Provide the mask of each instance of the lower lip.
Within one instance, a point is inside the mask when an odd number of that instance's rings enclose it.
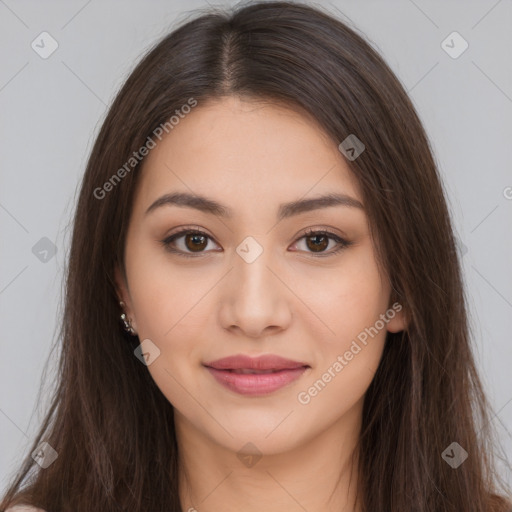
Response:
[[[309,367],[303,367],[278,371],[279,372],[260,374],[245,374],[235,373],[228,370],[220,370],[209,367],[207,369],[220,384],[237,393],[244,395],[264,395],[280,389],[298,379]]]

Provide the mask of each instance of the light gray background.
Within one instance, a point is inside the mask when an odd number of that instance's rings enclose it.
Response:
[[[1,256],[0,277],[1,334],[0,409],[0,489],[6,485],[6,477],[27,451],[46,403],[37,403],[37,395],[58,324],[63,272],[69,245],[70,225],[78,185],[84,171],[86,160],[108,104],[144,50],[185,18],[190,10],[208,5],[199,1],[48,1],[0,0],[0,52],[1,164],[0,201]],[[478,364],[496,414],[493,420],[502,441],[503,455],[512,460],[512,346],[510,334],[512,330],[512,230],[512,133],[511,0],[449,1],[415,0],[369,1],[334,0],[322,3],[334,14],[354,24],[383,56],[408,90],[429,135],[443,177],[460,243],[474,329]],[[49,32],[60,46],[48,59],[42,59],[30,46],[43,30]],[[455,30],[470,44],[467,50],[455,60],[446,53],[440,43]],[[58,246],[56,255],[44,264],[32,251],[33,246],[45,236]],[[507,479],[512,480],[511,473],[501,469]]]

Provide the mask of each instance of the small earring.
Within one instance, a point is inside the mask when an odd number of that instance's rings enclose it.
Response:
[[[120,316],[121,319],[124,325],[124,329],[132,335],[134,336],[137,334],[131,325],[131,320],[127,318],[126,314],[123,312]],[[124,301],[120,301],[119,303],[122,309],[124,309],[125,305]]]

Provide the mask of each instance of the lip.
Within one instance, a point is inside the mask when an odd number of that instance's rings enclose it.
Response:
[[[218,382],[230,390],[240,394],[253,396],[269,394],[290,384],[302,376],[310,366],[305,363],[283,358],[276,355],[264,355],[256,358],[240,354],[205,363],[205,367]],[[243,370],[250,371],[268,372],[266,373],[236,373]]]
[[[242,354],[238,354],[210,362],[204,363],[204,366],[210,367],[219,370],[236,370],[240,369],[259,370],[286,370],[309,366],[306,362],[300,362],[284,358],[273,354],[263,355],[257,357],[253,357]]]

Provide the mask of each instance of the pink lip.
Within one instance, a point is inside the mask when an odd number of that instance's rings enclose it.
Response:
[[[244,355],[235,355],[204,364],[209,371],[218,382],[231,390],[243,395],[264,395],[277,390],[289,384],[299,378],[309,367],[306,363],[289,360],[276,355],[265,355],[255,358]],[[237,370],[273,371],[273,373],[258,373],[250,374],[236,373]]]
[[[294,369],[309,365],[307,363],[295,361],[271,354],[254,357],[240,354],[209,362],[203,364],[209,367],[221,370],[245,369],[264,370],[271,370]]]

